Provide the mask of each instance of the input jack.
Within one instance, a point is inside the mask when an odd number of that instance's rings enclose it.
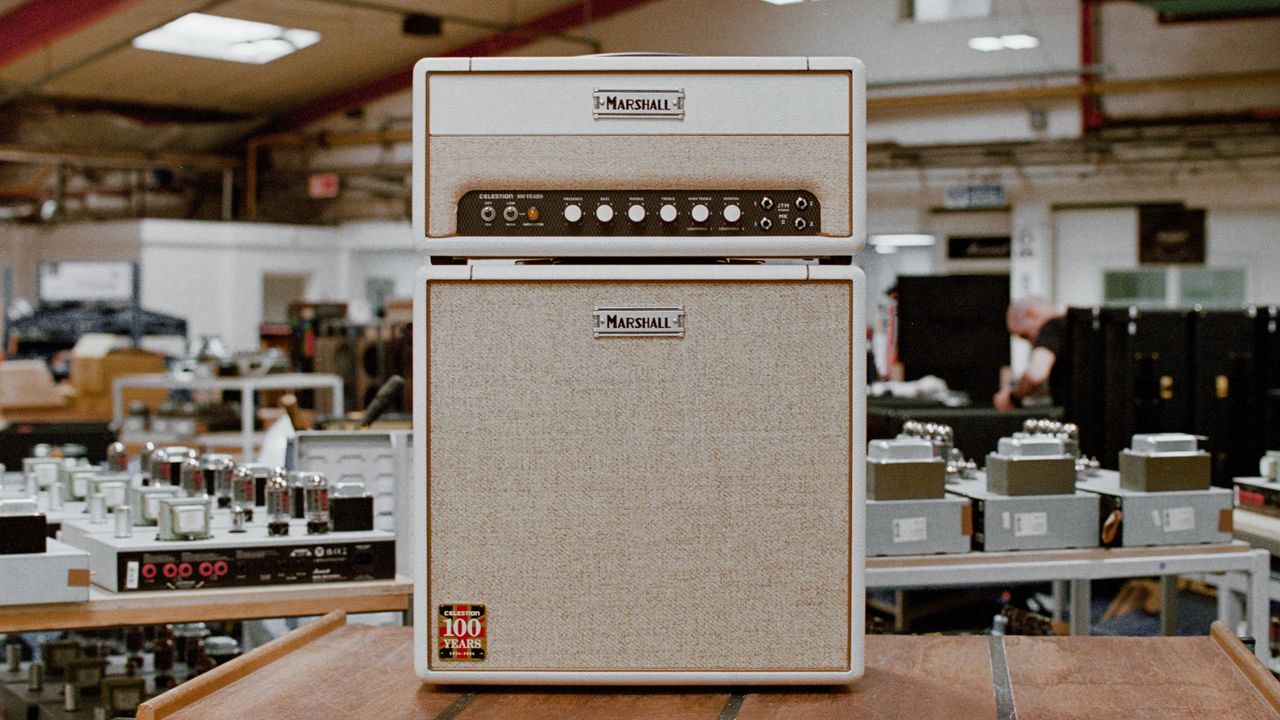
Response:
[[[496,210],[491,206],[486,206],[481,209],[480,214],[481,219],[485,222],[492,222],[496,217]]]

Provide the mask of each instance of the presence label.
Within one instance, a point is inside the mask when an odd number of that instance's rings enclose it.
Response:
[[[683,89],[597,89],[593,93],[593,119],[616,119],[620,118],[643,119],[668,119],[683,120],[685,112],[684,102],[685,98]]]
[[[438,606],[437,631],[437,655],[440,660],[463,660],[478,661],[486,659],[487,627],[487,613],[484,605],[464,604],[447,604]]]
[[[1195,520],[1195,509],[1191,507],[1180,507],[1166,509],[1162,511],[1160,520],[1157,524],[1161,526],[1165,532],[1177,532],[1194,530],[1196,525]]]
[[[595,337],[639,336],[656,337],[683,337],[685,332],[684,313],[683,305],[678,307],[596,307],[593,313],[594,322],[593,333]]]
[[[900,518],[892,520],[892,533],[893,543],[921,542],[927,539],[927,517],[910,517],[908,518]]]
[[[1047,512],[1030,512],[1028,513],[1016,513],[1013,517],[1013,533],[1015,537],[1022,537],[1043,536],[1047,534]]]

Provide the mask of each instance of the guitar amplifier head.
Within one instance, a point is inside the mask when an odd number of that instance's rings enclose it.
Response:
[[[421,60],[414,69],[413,219],[418,246],[432,257],[507,258],[587,256],[814,257],[852,256],[865,240],[865,84],[862,64],[853,58],[781,57],[588,56],[575,58],[434,58]]]
[[[861,675],[864,610],[864,291],[861,271],[851,265],[757,264],[486,264],[426,266],[420,273],[415,301],[415,450],[418,465],[415,656],[418,674],[437,683],[670,684],[846,683]]]

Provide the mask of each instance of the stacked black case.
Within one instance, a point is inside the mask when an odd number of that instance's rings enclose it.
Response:
[[[1233,477],[1257,474],[1257,461],[1266,449],[1280,446],[1280,315],[1273,305],[1234,310],[1109,308],[1070,308],[1067,313],[1067,344],[1061,360],[1067,362],[1069,385],[1063,393],[1066,419],[1079,425],[1081,452],[1099,458],[1104,467],[1117,468],[1119,451],[1127,447],[1133,434],[1143,432],[1188,432],[1203,436],[1213,459],[1214,484],[1227,487]]]

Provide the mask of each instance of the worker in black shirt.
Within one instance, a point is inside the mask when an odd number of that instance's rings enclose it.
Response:
[[[994,396],[993,403],[996,408],[1003,410],[1013,409],[1026,396],[1044,393],[1046,386],[1051,393],[1055,387],[1061,388],[1065,385],[1061,380],[1055,381],[1060,375],[1061,364],[1056,361],[1062,351],[1066,333],[1066,325],[1063,313],[1055,308],[1048,300],[1040,296],[1026,296],[1011,303],[1007,312],[1007,326],[1010,333],[1031,343],[1033,348],[1025,370],[1016,383],[1003,389]]]

